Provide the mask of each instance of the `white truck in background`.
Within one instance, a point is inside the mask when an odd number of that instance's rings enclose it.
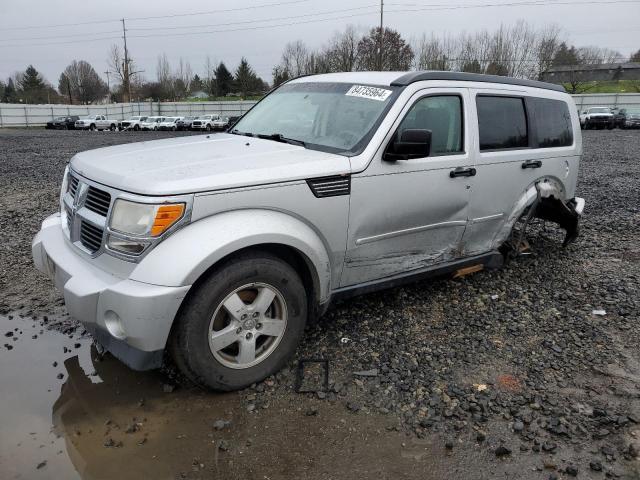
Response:
[[[103,115],[91,115],[78,119],[75,123],[75,128],[85,130],[107,130],[115,131],[118,124],[117,120],[110,119]]]
[[[147,120],[147,116],[133,116],[119,123],[119,130],[132,130],[137,131],[141,129],[141,123]]]

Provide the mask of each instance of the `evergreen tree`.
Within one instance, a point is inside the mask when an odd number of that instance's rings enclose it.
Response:
[[[640,63],[640,48],[639,50],[632,54],[631,57],[630,61],[633,62]]]
[[[243,95],[261,92],[264,90],[264,82],[257,76],[255,72],[249,64],[247,60],[243,57],[239,65],[236,70],[235,77],[235,91]]]
[[[18,97],[14,82],[12,78],[9,78],[6,85],[4,90],[4,94],[1,100],[5,103],[18,103]]]
[[[290,79],[289,71],[285,68],[280,66],[273,67],[273,88],[277,87]]]
[[[580,61],[577,49],[573,46],[569,46],[564,42],[562,42],[559,47],[553,59],[552,65],[555,67],[560,66],[574,65],[578,65]]]
[[[39,72],[30,64],[22,75],[19,86],[25,103],[46,103],[48,96],[48,87]]]
[[[202,80],[199,76],[196,73],[191,81],[190,88],[191,93],[192,93],[205,90],[204,89],[204,85]]]
[[[223,62],[221,62],[215,70],[215,94],[220,97],[224,96],[232,91],[234,79],[232,74],[227,68]]]

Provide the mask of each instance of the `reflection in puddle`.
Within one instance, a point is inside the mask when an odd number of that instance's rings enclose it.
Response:
[[[0,316],[0,332],[4,341],[0,346],[0,479],[89,479],[260,478],[281,479],[304,478],[352,478],[355,471],[363,478],[389,475],[420,479],[437,478],[429,453],[409,458],[401,455],[403,435],[392,430],[399,423],[396,418],[349,413],[341,402],[321,401],[314,397],[295,394],[286,386],[268,386],[261,394],[253,391],[224,394],[207,393],[197,390],[165,388],[166,378],[159,372],[134,372],[109,355],[99,360],[88,338],[48,331],[30,318]]]

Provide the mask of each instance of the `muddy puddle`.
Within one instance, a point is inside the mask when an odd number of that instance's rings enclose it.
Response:
[[[0,479],[103,479],[246,478],[250,479],[351,478],[356,474],[361,478],[446,478],[454,474],[462,478],[489,478],[496,473],[492,468],[479,472],[477,465],[491,465],[487,457],[492,455],[481,448],[446,449],[442,440],[418,440],[398,431],[399,420],[395,417],[349,412],[342,403],[319,400],[313,396],[276,391],[264,401],[256,402],[252,391],[223,394],[206,393],[195,389],[172,387],[161,372],[133,372],[108,355],[100,359],[89,338],[49,331],[37,321],[15,315],[0,317]],[[504,462],[497,470],[516,474],[524,465]]]
[[[15,314],[0,317],[0,480],[27,479],[272,479],[419,479],[423,480],[457,478],[468,480],[500,478],[550,479],[548,467],[569,462],[587,466],[592,452],[583,449],[578,454],[560,445],[557,454],[521,455],[505,421],[485,424],[487,440],[479,443],[473,430],[450,437],[436,432],[423,440],[401,431],[402,420],[393,415],[372,414],[364,407],[355,413],[346,399],[320,399],[315,393],[296,394],[292,385],[268,379],[257,390],[221,394],[180,386],[162,372],[134,372],[109,355],[99,356],[89,337],[75,333],[67,335],[48,329],[41,321]],[[311,388],[324,382],[324,370],[311,363],[301,387]],[[497,458],[494,449],[505,441],[514,453],[505,458]],[[596,480],[604,475],[582,470],[579,478]],[[620,478],[639,478],[633,473]],[[617,370],[610,373],[622,377]]]

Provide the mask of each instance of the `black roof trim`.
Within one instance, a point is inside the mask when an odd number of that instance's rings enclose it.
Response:
[[[390,86],[405,86],[419,81],[436,80],[462,81],[475,82],[496,83],[523,86],[565,92],[565,88],[561,85],[538,81],[493,75],[459,72],[437,71],[417,71],[404,74],[392,82]]]

